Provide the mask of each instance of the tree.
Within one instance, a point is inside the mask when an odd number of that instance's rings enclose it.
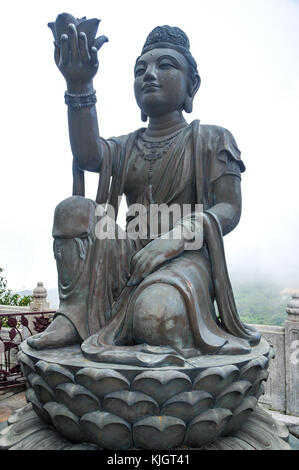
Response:
[[[33,299],[34,298],[30,295],[21,296],[20,294],[14,293],[9,289],[7,287],[7,282],[6,278],[2,276],[3,268],[0,268],[0,305],[24,306],[26,306],[30,304],[30,303]]]

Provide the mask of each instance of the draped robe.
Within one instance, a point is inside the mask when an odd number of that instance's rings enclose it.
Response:
[[[147,187],[136,202],[148,204],[152,197],[157,204],[174,204],[194,184],[195,200],[183,202],[202,204],[205,242],[201,249],[184,252],[179,256],[160,266],[137,286],[128,286],[131,259],[137,251],[143,247],[142,240],[116,239],[96,240],[91,257],[91,279],[87,313],[83,322],[78,320],[74,323],[83,340],[81,347],[84,355],[93,360],[101,362],[131,364],[151,367],[173,364],[183,365],[186,358],[193,355],[221,353],[221,349],[229,339],[233,343],[256,345],[261,338],[257,332],[241,322],[238,315],[226,265],[221,227],[217,218],[209,209],[213,206],[213,183],[224,174],[232,174],[238,177],[245,168],[233,136],[225,129],[215,126],[203,126],[196,120],[181,131],[161,163],[160,177],[153,183],[151,195]],[[190,351],[178,350],[166,345],[156,346],[134,343],[132,327],[135,301],[143,290],[152,285],[160,283],[171,285],[179,291],[185,302],[188,320],[192,332],[194,348]],[[124,194],[131,167],[132,155],[140,130],[129,135],[104,141],[107,147],[101,167],[99,186],[96,202],[103,205],[108,202],[114,209],[117,216],[119,197]],[[215,311],[215,300],[218,308],[218,316]]]

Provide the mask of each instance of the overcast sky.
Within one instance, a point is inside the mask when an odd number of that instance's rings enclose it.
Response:
[[[65,83],[53,61],[53,38],[47,23],[64,11],[74,15],[101,18],[99,33],[108,36],[109,42],[100,50],[100,69],[94,83],[98,96],[98,112],[101,135],[105,137],[131,132],[142,125],[133,92],[133,66],[147,35],[155,26],[165,24],[182,27],[189,36],[192,52],[197,61],[202,83],[195,100],[193,113],[187,120],[200,119],[202,123],[219,125],[229,129],[235,137],[247,168],[242,180],[243,208],[241,222],[234,232],[226,237],[226,247],[229,270],[244,276],[278,277],[288,287],[299,287],[299,148],[298,144],[299,106],[299,0],[154,0],[150,2],[131,0],[79,0],[23,1],[1,2],[2,31],[1,50],[1,104],[2,108],[1,159],[0,267],[4,267],[9,287],[15,290],[35,288],[37,281],[43,281],[47,288],[57,287],[56,265],[53,258],[51,233],[54,207],[63,199],[71,195],[72,186],[71,167],[72,158],[68,138],[66,109],[64,98]],[[95,198],[98,175],[88,174],[86,178],[87,196]]]

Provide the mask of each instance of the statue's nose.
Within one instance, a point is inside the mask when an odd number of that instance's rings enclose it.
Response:
[[[148,66],[144,75],[144,81],[147,81],[156,80],[157,77],[156,68],[155,66]]]

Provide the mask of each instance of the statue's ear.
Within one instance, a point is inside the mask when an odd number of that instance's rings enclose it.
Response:
[[[148,117],[142,110],[141,113],[141,120],[144,122],[146,122],[148,118]]]
[[[193,76],[193,77],[190,81],[188,88],[188,90],[184,105],[184,109],[187,113],[191,113],[193,108],[193,100],[200,86],[201,82],[200,76],[197,74]]]

